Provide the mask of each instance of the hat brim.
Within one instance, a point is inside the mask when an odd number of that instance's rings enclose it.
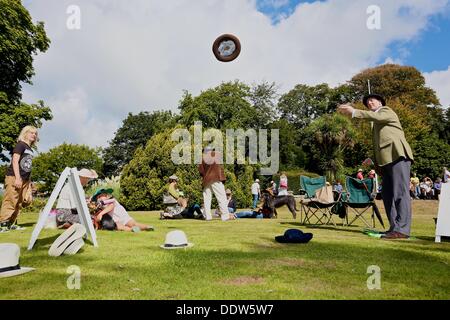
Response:
[[[35,270],[35,268],[25,267],[21,267],[20,269],[4,272],[0,273],[0,278],[4,278],[11,277],[19,275],[30,272]]]
[[[363,104],[367,107],[367,103],[370,98],[374,98],[378,100],[382,103],[382,106],[386,106],[386,102],[384,98],[381,96],[377,94],[372,94],[364,96],[363,100]]]
[[[86,233],[86,229],[83,225],[79,224],[74,224],[69,228],[56,239],[51,246],[48,253],[49,255],[54,257],[59,256],[75,241],[83,237]]]
[[[78,238],[67,246],[63,253],[69,255],[75,255],[84,245],[85,244],[83,238]]]
[[[171,247],[164,245],[160,245],[160,248],[171,250],[176,249],[183,249],[192,247],[195,244],[191,243],[188,243],[187,246],[177,247]]]

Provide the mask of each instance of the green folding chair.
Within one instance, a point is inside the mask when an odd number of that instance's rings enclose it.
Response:
[[[300,180],[301,192],[304,193],[305,197],[300,203],[301,220],[303,224],[310,223],[308,224],[313,224],[311,219],[315,218],[315,224],[327,224],[331,222],[336,226],[333,217],[333,207],[338,203],[339,199],[335,200],[332,187],[326,185],[326,178],[323,176],[315,178],[311,178],[304,176],[300,176]],[[316,192],[320,189],[326,187],[330,189],[328,191],[329,199],[320,199],[316,198]],[[303,221],[303,213],[305,217]]]
[[[384,228],[384,224],[381,215],[372,195],[373,195],[374,182],[372,178],[361,180],[346,176],[346,190],[347,190],[343,199],[343,203],[347,211],[346,219],[347,223],[347,226],[351,226],[356,220],[361,219],[368,228],[375,228],[375,215]],[[367,212],[370,212],[371,209],[372,215],[371,213],[372,227],[363,215]],[[353,212],[354,216],[350,223],[348,222],[349,212]]]

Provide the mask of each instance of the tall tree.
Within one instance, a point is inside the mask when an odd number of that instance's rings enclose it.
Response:
[[[132,159],[135,151],[138,147],[145,146],[147,142],[151,137],[167,128],[173,127],[176,123],[176,119],[170,111],[157,111],[152,113],[146,112],[141,112],[136,115],[129,113],[122,125],[115,134],[115,136],[103,153],[104,165],[103,171],[106,176],[119,175],[124,166]]]
[[[32,180],[39,182],[41,191],[51,191],[54,187],[62,171],[67,167],[71,167],[94,169],[101,175],[102,163],[100,156],[100,150],[91,148],[85,145],[77,145],[65,143],[52,149],[45,153],[42,153],[33,159]]]
[[[0,0],[0,91],[6,93],[8,100],[13,104],[17,104],[21,98],[21,82],[27,83],[31,84],[31,79],[34,74],[33,63],[33,57],[38,51],[44,52],[48,49],[50,41],[46,34],[43,22],[38,22],[34,24],[28,11],[22,4],[20,0]]]
[[[181,113],[181,123],[187,127],[192,126],[195,121],[201,121],[204,128],[214,128],[218,129],[231,128],[241,128],[245,129],[252,128],[257,128],[260,124],[269,122],[268,121],[266,112],[260,113],[258,109],[253,106],[251,99],[255,99],[254,101],[259,103],[263,110],[267,110],[267,98],[256,99],[257,95],[251,93],[251,88],[247,85],[238,81],[228,82],[202,92],[199,96],[194,97],[186,91],[179,105]]]
[[[333,90],[326,84],[321,84],[314,86],[299,84],[293,89],[286,94],[282,95],[278,103],[278,109],[281,115],[281,118],[285,119],[290,123],[294,124],[296,128],[301,129],[306,127],[315,119],[331,111],[332,100],[335,95],[333,95]]]
[[[42,121],[52,119],[50,108],[44,106],[43,101],[39,101],[38,104],[33,104],[29,105],[24,103],[20,103],[16,106],[12,107],[7,99],[5,94],[0,92],[0,161],[8,161],[10,157],[10,151],[14,148],[18,136],[22,128],[28,125],[32,125],[38,128],[42,126]]]
[[[31,84],[31,79],[34,74],[33,63],[33,56],[39,52],[44,52],[48,49],[50,41],[46,35],[43,22],[33,23],[29,13],[19,0],[0,0],[0,160],[6,161],[8,157],[3,151],[11,151],[22,128],[27,125],[41,126],[43,120],[50,120],[52,117],[50,109],[41,101],[30,105],[20,102],[21,96],[21,82]]]
[[[311,159],[321,172],[324,172],[328,181],[334,181],[337,175],[343,168],[345,151],[354,146],[356,133],[349,119],[338,114],[325,115],[312,122],[306,129],[304,133],[306,137],[305,142],[308,144],[312,154]]]

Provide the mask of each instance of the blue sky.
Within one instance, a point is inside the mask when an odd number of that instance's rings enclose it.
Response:
[[[444,107],[450,106],[450,0],[331,0],[323,1],[301,0],[106,0],[23,0],[34,20],[44,21],[51,43],[49,50],[37,56],[34,62],[35,72],[32,86],[25,84],[23,92],[24,101],[30,104],[42,99],[51,107],[54,118],[45,124],[40,131],[42,152],[63,142],[85,144],[94,147],[106,145],[129,112],[168,110],[176,111],[184,89],[195,95],[224,81],[239,80],[251,85],[264,81],[276,83],[279,94],[284,94],[298,84],[314,85],[324,83],[334,86],[344,83],[361,70],[389,62],[415,66],[423,73],[428,86],[434,89]],[[233,33],[241,40],[242,48],[239,58],[231,63],[219,63],[212,54],[212,42],[223,33]],[[367,8],[375,4],[381,8],[382,29],[375,31],[367,28]],[[70,28],[75,13],[68,9],[75,5],[79,8],[80,29]]]
[[[385,53],[377,63],[381,65],[388,57],[405,65],[412,65],[424,72],[430,72],[438,70],[446,70],[450,64],[450,5],[448,5],[446,11],[431,17],[427,28],[418,38],[408,42],[402,41],[395,41],[389,45]],[[281,18],[287,18],[294,12],[297,6],[302,3],[310,3],[319,2],[314,0],[257,0],[257,9],[271,18],[274,25],[278,24]]]

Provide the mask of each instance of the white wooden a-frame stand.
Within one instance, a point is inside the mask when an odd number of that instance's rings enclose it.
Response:
[[[450,236],[450,182],[442,183],[442,186],[439,201],[439,208],[436,229],[435,242],[441,242],[441,236]]]
[[[37,223],[34,229],[28,246],[28,250],[32,249],[38,237],[46,222],[53,205],[60,193],[67,179],[73,198],[75,201],[77,211],[80,219],[80,223],[84,225],[87,231],[87,234],[90,235],[92,242],[95,247],[98,247],[95,230],[91,219],[85,198],[85,194],[80,182],[77,168],[66,168],[62,173],[59,178],[44,209],[41,212]]]

